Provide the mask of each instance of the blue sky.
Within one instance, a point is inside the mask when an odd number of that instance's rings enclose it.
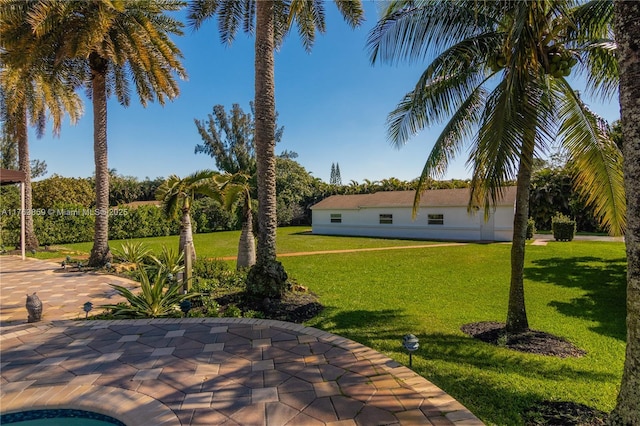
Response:
[[[382,179],[392,177],[408,180],[418,177],[440,128],[426,129],[398,151],[387,142],[385,123],[387,115],[416,82],[425,65],[407,66],[371,65],[365,47],[368,32],[377,20],[376,2],[365,1],[366,22],[354,31],[344,22],[333,4],[327,4],[327,33],[318,36],[311,53],[305,52],[294,29],[276,56],[276,107],[279,114],[279,124],[285,127],[283,139],[276,148],[276,154],[286,150],[299,153],[297,161],[316,177],[328,182],[332,163],[339,163],[343,182]],[[163,107],[155,103],[144,109],[133,95],[130,107],[124,108],[111,98],[108,107],[109,166],[120,174],[146,178],[165,177],[171,174],[183,176],[204,168],[216,168],[212,158],[202,154],[194,155],[194,146],[202,142],[192,119],[206,119],[215,104],[223,104],[227,110],[236,102],[247,112],[254,95],[253,38],[240,32],[231,46],[221,44],[215,19],[207,22],[197,32],[185,27],[185,36],[174,39],[184,54],[184,64],[190,79],[180,82],[181,95]],[[31,157],[46,161],[49,176],[54,173],[71,177],[89,177],[94,172],[91,105],[85,100],[85,114],[75,127],[65,123],[59,138],[52,137],[49,131],[41,140],[30,134]],[[620,117],[617,100],[603,104],[587,99],[591,108],[610,122]],[[451,165],[445,178],[467,178],[469,174],[465,166],[466,152],[462,152],[458,160]]]

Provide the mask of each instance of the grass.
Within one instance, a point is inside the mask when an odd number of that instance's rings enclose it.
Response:
[[[382,247],[393,247],[413,245],[430,245],[434,242],[426,241],[415,241],[391,239],[375,239],[359,237],[342,237],[311,235],[309,227],[289,227],[278,229],[278,254],[301,252]],[[240,231],[194,234],[194,244],[198,256],[213,258],[231,257],[236,256]],[[126,241],[136,242],[141,241],[150,247],[153,252],[160,253],[163,245],[178,248],[179,236],[167,236],[169,237],[142,238],[127,240],[113,240],[108,243],[112,249],[120,249],[122,243]],[[92,242],[66,244],[63,248],[72,251],[89,253],[92,247]],[[35,257],[40,257],[40,251]]]
[[[527,246],[525,282],[530,327],[564,337],[588,352],[584,358],[562,359],[520,353],[486,344],[467,337],[459,329],[463,324],[478,321],[505,321],[508,294],[510,245],[506,244],[473,245],[334,254],[280,258],[289,274],[318,294],[326,307],[325,312],[307,324],[358,341],[408,365],[408,355],[401,348],[402,335],[412,333],[420,338],[420,348],[413,356],[413,369],[452,395],[488,424],[522,425],[522,415],[531,404],[543,400],[563,400],[579,402],[609,412],[614,406],[623,365],[625,340],[625,252],[623,243],[575,241],[567,243],[551,242],[546,246]],[[306,251],[428,244],[424,242],[305,235],[302,228],[279,229],[279,252]],[[238,233],[197,234],[195,242],[199,255],[211,257],[234,256]],[[145,240],[152,247],[161,242],[177,244],[177,237]],[[69,245],[72,250],[81,250],[82,245]]]

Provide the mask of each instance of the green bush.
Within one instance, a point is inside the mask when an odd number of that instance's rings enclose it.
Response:
[[[227,263],[221,260],[213,259],[198,258],[194,264],[193,269],[194,282],[193,284],[194,290],[204,293],[216,293],[217,290],[224,289],[240,288],[244,289],[247,275],[246,271],[238,271],[231,269]]]
[[[554,238],[558,241],[569,241],[573,240],[576,230],[576,222],[568,217],[560,213],[557,213],[552,220],[552,227]]]
[[[46,245],[74,243],[81,242],[92,241],[94,232],[95,222],[95,210],[89,208],[85,206],[74,204],[56,203],[53,207],[46,209],[38,209],[42,214],[34,215],[34,230],[41,244]]]
[[[223,313],[223,317],[238,318],[242,317],[242,312],[240,308],[235,305],[231,304],[226,307],[226,308]]]
[[[217,259],[198,258],[193,265],[193,275],[198,277],[207,279],[220,277],[222,273],[230,270],[228,264],[224,261]]]
[[[161,209],[154,205],[143,205],[135,208],[122,206],[114,210],[114,214],[109,216],[109,239],[123,239],[152,237],[174,235],[179,234],[179,220],[166,218]]]
[[[535,233],[536,233],[536,228],[534,219],[530,218],[529,218],[527,222],[526,239],[531,239],[533,238]]]

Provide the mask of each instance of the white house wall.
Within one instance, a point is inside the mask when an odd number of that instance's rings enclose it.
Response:
[[[408,207],[383,208],[376,207],[374,208],[318,210],[314,209],[312,213],[313,234],[384,237],[418,239],[457,240],[476,241],[482,239],[480,230],[483,219],[483,211],[470,216],[465,207],[444,207],[422,208],[414,221],[411,217],[412,208]],[[501,206],[496,209],[494,216],[494,224],[493,241],[511,241],[513,226],[513,207],[507,206]],[[444,214],[444,225],[429,225],[427,218],[429,214]],[[393,214],[393,224],[380,224],[380,214]],[[340,214],[342,223],[331,223],[331,214]]]

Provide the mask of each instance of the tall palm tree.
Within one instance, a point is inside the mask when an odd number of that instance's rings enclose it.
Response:
[[[281,44],[285,36],[295,22],[304,47],[310,51],[315,39],[316,31],[324,32],[325,28],[324,0],[260,0],[197,0],[190,4],[189,22],[196,29],[206,20],[218,14],[222,42],[232,43],[240,25],[247,32],[255,32],[255,144],[257,163],[258,195],[258,234],[257,263],[251,271],[248,278],[250,291],[267,296],[279,296],[285,291],[287,275],[282,266],[276,259],[276,241],[277,219],[276,210],[275,123],[276,119],[275,104],[274,49]],[[357,26],[363,20],[363,10],[360,0],[334,0],[345,20],[352,26]]]
[[[213,178],[218,174],[210,170],[202,170],[194,173],[182,179],[176,175],[172,175],[160,185],[156,191],[156,199],[162,202],[162,206],[165,213],[168,217],[176,217],[179,213],[181,217],[179,247],[179,251],[184,252],[189,245],[192,258],[195,262],[196,257],[196,253],[193,241],[193,236],[191,220],[191,206],[195,197],[197,194],[209,196],[222,203],[222,198],[216,182]]]
[[[640,37],[640,3],[633,1],[615,1],[615,22],[616,38],[619,48],[620,78],[620,98],[623,139],[624,175],[627,198],[627,226],[625,237],[627,256],[627,342],[624,369],[617,404],[610,418],[612,425],[640,425],[640,338],[640,124],[640,63],[640,52],[638,48]]]
[[[89,261],[89,265],[102,266],[111,259],[108,240],[109,176],[107,149],[107,99],[113,92],[121,104],[128,107],[130,100],[130,80],[134,82],[135,89],[143,106],[156,99],[164,106],[165,99],[174,99],[180,91],[173,74],[183,78],[187,76],[180,62],[181,54],[179,48],[169,39],[170,34],[182,35],[182,24],[165,13],[179,9],[186,3],[178,0],[167,0],[160,2],[152,2],[141,0],[101,0],[92,2],[76,1],[37,1],[30,11],[28,21],[37,37],[45,37],[58,40],[56,58],[72,58],[84,66],[90,78],[86,81],[93,107],[95,176],[96,180],[96,219],[94,241]]]
[[[33,2],[14,2],[2,1],[0,5],[0,89],[2,93],[2,113],[6,131],[13,142],[17,143],[18,149],[19,169],[25,173],[24,190],[24,200],[26,213],[32,210],[31,172],[27,129],[29,124],[36,127],[38,137],[43,136],[48,115],[52,118],[54,135],[59,135],[63,116],[68,113],[73,125],[84,111],[81,101],[74,89],[74,81],[78,76],[73,75],[73,67],[67,62],[55,64],[51,42],[37,39],[26,21],[30,6]],[[28,250],[37,249],[39,244],[33,225],[33,216],[27,213],[24,217],[25,231],[24,247]]]
[[[370,34],[369,41],[372,62],[416,61],[433,57],[413,90],[407,94],[388,118],[389,140],[398,148],[424,128],[449,118],[427,159],[419,181],[414,207],[418,206],[420,195],[428,179],[442,175],[451,159],[461,152],[467,140],[471,140],[471,152],[468,163],[473,169],[469,206],[483,206],[487,218],[507,183],[516,178],[517,191],[511,259],[511,278],[507,319],[507,332],[518,333],[528,329],[523,282],[525,243],[531,170],[534,159],[547,151],[553,142],[558,141],[568,153],[574,167],[577,189],[594,205],[604,224],[614,233],[620,234],[624,226],[625,203],[621,169],[621,153],[609,138],[603,122],[590,112],[566,79],[575,70],[586,76],[587,90],[603,96],[613,95],[617,86],[617,65],[611,31],[613,11],[611,2],[594,1],[576,6],[572,0],[494,0],[410,1],[393,1]]]

